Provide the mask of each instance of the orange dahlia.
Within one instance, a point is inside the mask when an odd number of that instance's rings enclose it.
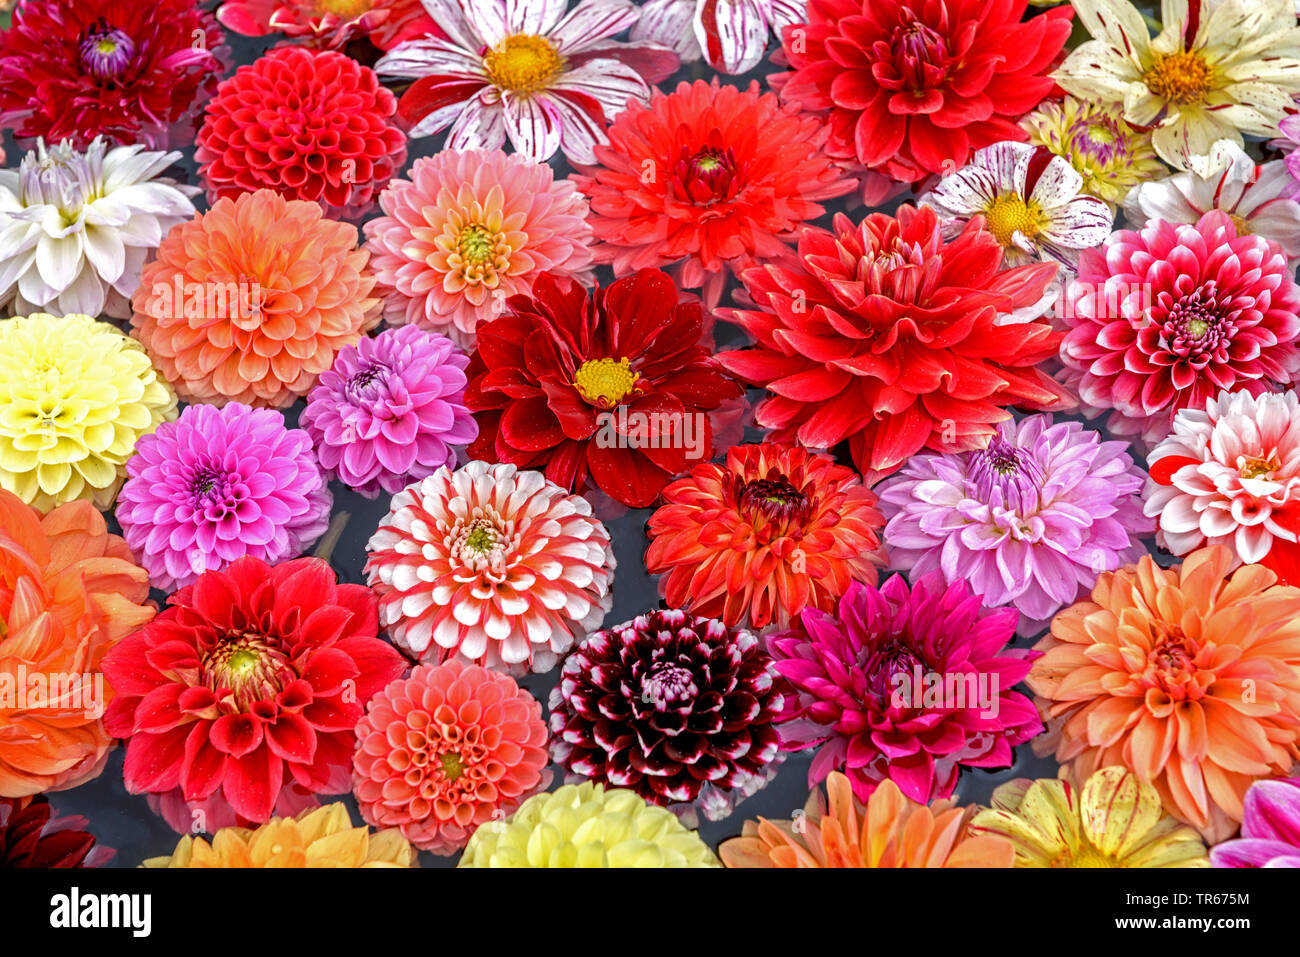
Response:
[[[183,400],[224,404],[231,400],[254,406],[286,407],[309,390],[338,353],[379,321],[381,301],[370,295],[375,283],[355,227],[326,219],[317,203],[288,199],[266,189],[216,201],[209,211],[173,228],[162,241],[155,260],[147,265],[132,303],[134,333]]]
[[[101,658],[117,641],[154,616],[154,609],[145,604],[149,588],[146,572],[132,562],[129,548],[120,537],[108,533],[104,519],[87,500],[60,506],[43,517],[12,494],[0,489],[0,797],[20,797],[73,787],[99,775],[112,742],[100,719],[111,692],[100,671]]]
[[[1236,562],[1229,548],[1214,545],[1191,553],[1181,566],[1160,569],[1149,555],[1135,564],[1100,576],[1089,600],[1059,612],[1038,649],[1044,652],[1026,678],[1049,725],[1049,734],[1034,744],[1042,753],[1053,748],[1068,777],[1079,786],[1095,771],[1108,766],[1125,766],[1156,788],[1168,813],[1198,829],[1213,844],[1230,837],[1242,819],[1244,794],[1254,779],[1287,773],[1300,751],[1300,588],[1278,584],[1276,574],[1261,565],[1245,565],[1226,577]]]

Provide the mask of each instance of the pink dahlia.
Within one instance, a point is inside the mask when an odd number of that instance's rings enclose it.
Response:
[[[332,499],[324,477],[312,454],[312,439],[303,430],[287,428],[281,413],[232,403],[223,407],[188,405],[178,420],[141,439],[127,465],[128,479],[119,495],[116,513],[125,539],[154,586],[167,592],[192,583],[206,570],[224,568],[247,554],[272,563],[303,554],[327,529]]]
[[[477,436],[477,425],[464,403],[468,356],[457,350],[449,339],[411,327],[390,329],[341,350],[331,369],[322,374],[300,417],[300,425],[308,432],[325,473],[372,499],[382,490],[390,494],[456,461],[454,445],[465,445]]]
[[[615,564],[609,535],[586,500],[545,479],[541,472],[517,471],[515,466],[474,461],[455,472],[447,467],[394,495],[390,511],[368,543],[367,579],[379,597],[381,618],[394,642],[426,663],[458,658],[516,674],[549,671],[574,642],[599,625],[612,603],[610,585]]]
[[[477,324],[502,314],[508,296],[530,293],[534,279],[545,270],[586,281],[592,258],[587,201],[569,181],[556,181],[551,168],[520,155],[493,151],[447,149],[415,161],[407,179],[396,179],[379,197],[382,214],[363,226],[379,293],[384,297],[384,315],[389,324],[412,324],[446,335],[462,347],[473,348]]]
[[[1120,229],[1102,247],[1082,252],[1077,279],[1068,285],[1063,318],[1070,328],[1060,348],[1066,379],[1093,414],[1110,409],[1109,428],[1120,435],[1136,435],[1149,446],[1167,435],[1174,415],[1180,408],[1199,408],[1222,390],[1244,389],[1255,395],[1292,382],[1300,366],[1296,340],[1300,333],[1300,288],[1293,280],[1283,248],[1259,235],[1239,235],[1230,216],[1219,210],[1210,210],[1193,225],[1152,221],[1140,233]]]

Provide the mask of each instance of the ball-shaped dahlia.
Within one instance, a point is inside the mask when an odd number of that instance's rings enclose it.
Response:
[[[85,818],[57,816],[46,797],[0,798],[0,870],[32,868],[93,868],[101,866],[114,856],[112,850],[96,844],[96,837],[86,829],[88,823]]]
[[[592,230],[585,199],[569,181],[557,181],[551,168],[521,155],[495,151],[446,149],[431,157],[421,157],[413,163],[407,179],[396,179],[378,197],[382,214],[366,222],[364,229],[388,323],[411,324],[448,336],[463,347],[473,347],[477,326],[500,315],[509,296],[529,293],[537,276],[546,271],[582,279],[590,275]]]
[[[579,785],[565,785],[553,792],[530,797],[510,818],[486,823],[473,834],[459,863],[459,867],[596,868],[690,868],[722,866],[696,831],[686,829],[670,810],[647,803],[632,790],[609,790],[589,782]]]
[[[965,579],[988,607],[1012,605],[1021,613],[1018,632],[1024,636],[1041,632],[1052,615],[1090,590],[1099,574],[1135,561],[1146,552],[1138,538],[1154,530],[1154,522],[1143,514],[1141,495],[1146,475],[1132,462],[1126,442],[1106,440],[1075,422],[1053,422],[1049,415],[1037,415],[1003,423],[986,450],[945,455],[919,454],[877,488],[886,522],[884,536],[892,567],[917,577],[938,569],[947,582]]]
[[[375,281],[367,266],[368,254],[358,247],[356,227],[326,219],[317,203],[286,199],[269,189],[218,200],[210,210],[172,229],[160,245],[156,259],[147,264],[133,302],[134,333],[184,400],[219,405],[231,400],[257,406],[285,407],[310,390],[320,374],[331,366],[338,351],[351,344],[379,320],[380,302],[370,296]]]
[[[1275,574],[1260,565],[1246,565],[1229,574],[1236,562],[1228,548],[1210,545],[1189,555],[1179,567],[1160,568],[1149,555],[1131,566],[1101,575],[1091,597],[1057,614],[1050,633],[1036,647],[1043,652],[1026,680],[1048,722],[1049,734],[1035,743],[1035,751],[1053,752],[1071,781],[1084,782],[1098,768],[1123,765],[1156,787],[1169,814],[1197,828],[1212,845],[1232,835],[1242,818],[1244,793],[1254,779],[1287,773],[1300,753],[1300,588],[1278,584]]]
[[[304,553],[328,528],[332,496],[312,452],[312,439],[304,430],[287,428],[281,413],[232,403],[222,408],[200,405],[186,407],[179,419],[142,440],[127,465],[129,477],[119,496],[116,513],[126,541],[147,571],[153,586],[168,592],[193,583],[205,570],[224,568],[247,554],[272,564]]]
[[[390,510],[367,545],[366,576],[379,598],[380,617],[394,642],[421,660],[434,663],[456,658],[517,674],[549,671],[574,642],[599,625],[612,604],[610,589],[615,562],[609,535],[585,499],[568,493],[536,472],[473,461],[456,471],[446,467],[393,496]]]
[[[195,157],[211,201],[267,187],[290,199],[316,201],[332,216],[350,220],[368,212],[377,195],[406,160],[406,138],[395,123],[396,97],[380,84],[374,71],[341,53],[283,46],[242,67],[222,83],[207,107]]]
[[[892,575],[880,589],[853,583],[832,614],[806,609],[794,630],[769,637],[768,644],[778,671],[793,688],[778,726],[784,750],[817,749],[809,773],[810,786],[837,769],[849,776],[855,794],[864,801],[881,782],[891,779],[909,799],[922,803],[952,795],[961,767],[1000,768],[1013,764],[1013,748],[1040,733],[1043,726],[1029,699],[1010,689],[1026,676],[1034,656],[1029,651],[1006,648],[1014,633],[1016,612],[1010,609],[985,610],[964,580],[948,585],[934,572],[909,586],[901,575]]]
[[[586,779],[634,791],[651,804],[698,806],[709,821],[725,817],[736,803],[764,786],[778,769],[778,736],[772,723],[783,707],[781,685],[770,656],[752,633],[677,610],[656,610],[588,637],[565,658],[559,683],[552,689],[549,701],[553,759],[576,781]]]
[[[0,321],[0,487],[43,511],[72,500],[87,499],[103,510],[110,506],[126,475],[125,466],[139,439],[176,416],[177,398],[140,346],[111,325],[77,313],[61,317],[39,314]]]
[[[415,847],[443,855],[458,852],[479,825],[510,815],[523,800],[549,783],[546,727],[539,702],[508,676],[457,660],[434,667],[421,666],[375,695],[356,729],[358,744],[353,760],[354,792],[364,819],[374,827],[396,827]]]
[[[323,373],[308,398],[300,419],[327,474],[373,499],[382,491],[390,495],[456,461],[455,445],[465,445],[477,437],[477,424],[464,403],[468,357],[444,337],[410,327],[386,330],[373,338],[366,337],[340,351],[331,369]]]
[[[1182,408],[1201,408],[1222,390],[1245,389],[1255,395],[1292,382],[1300,368],[1300,292],[1281,246],[1253,233],[1240,235],[1227,213],[1212,209],[1193,225],[1152,220],[1141,232],[1117,230],[1102,247],[1082,253],[1077,280],[1070,282],[1061,318],[1070,328],[1060,348],[1066,383],[1075,389],[1090,414],[1112,410],[1107,424],[1114,433],[1137,436],[1148,447],[1168,435],[1174,414]]]
[[[876,583],[878,566],[885,561],[878,533],[884,522],[874,494],[851,469],[837,465],[829,455],[814,455],[799,447],[764,444],[732,447],[723,463],[703,463],[664,489],[664,504],[651,515],[648,528],[650,542],[645,561],[650,573],[662,573],[661,592],[671,607],[689,609],[696,614],[759,630],[773,624],[784,627],[807,606],[828,611],[854,580]]]

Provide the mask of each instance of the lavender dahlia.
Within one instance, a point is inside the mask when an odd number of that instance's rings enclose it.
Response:
[[[138,443],[136,455],[127,462],[128,479],[119,496],[117,514],[126,541],[156,587],[169,592],[192,583],[206,570],[223,568],[247,554],[271,564],[299,555],[327,529],[332,501],[325,478],[311,453],[311,439],[303,430],[287,428],[280,412],[231,403],[221,408],[205,405],[188,406],[175,423],[167,423]]]
[[[371,499],[383,491],[389,495],[455,461],[454,445],[465,445],[477,436],[477,424],[464,404],[467,357],[446,337],[408,326],[386,331],[341,350],[331,369],[323,373],[309,396],[299,423],[311,437],[320,462],[330,478],[336,478]]]

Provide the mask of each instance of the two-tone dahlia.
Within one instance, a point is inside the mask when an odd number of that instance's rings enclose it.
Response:
[[[1116,435],[1133,435],[1149,447],[1168,435],[1175,412],[1184,408],[1200,408],[1222,390],[1245,389],[1255,395],[1292,382],[1300,368],[1300,292],[1281,246],[1259,235],[1239,234],[1228,214],[1216,208],[1191,225],[1154,220],[1139,232],[1117,230],[1100,249],[1086,250],[1079,259],[1078,279],[1069,283],[1059,318],[1069,329],[1059,349],[1066,383],[1075,389],[1090,415],[1113,409],[1106,424]]]
[[[723,464],[703,463],[664,490],[664,504],[652,514],[648,525],[649,545],[645,560],[647,571],[662,574],[660,589],[671,608],[685,608],[701,616],[720,619],[728,625],[762,629],[774,624],[784,628],[807,607],[829,611],[854,580],[874,584],[884,557],[878,533],[885,520],[876,506],[878,498],[851,469],[836,464],[829,455],[814,455],[799,447],[764,444],[731,447]]]
[[[159,247],[156,259],[146,265],[133,301],[133,333],[185,401],[219,404],[231,401],[260,406],[285,407],[308,392],[341,349],[356,342],[362,333],[379,321],[380,301],[370,296],[376,282],[368,267],[368,252],[357,248],[357,228],[325,218],[318,203],[286,199],[270,189],[219,200],[206,212],[172,229]]]
[[[1293,778],[1256,781],[1246,793],[1240,837],[1220,843],[1210,850],[1210,859],[1215,868],[1300,867],[1300,782]]]
[[[1066,97],[1063,101],[1047,101],[1021,121],[1033,145],[1044,147],[1057,156],[1065,158],[1082,178],[1081,192],[1102,199],[1113,207],[1120,203],[1135,185],[1163,176],[1166,170],[1159,160],[1152,145],[1149,131],[1131,126],[1124,119],[1118,106]]]
[[[464,402],[468,357],[444,337],[407,326],[360,339],[356,345],[345,347],[309,394],[299,422],[310,436],[320,463],[330,478],[336,478],[371,499],[382,491],[390,495],[456,461],[455,445],[465,445],[477,437],[477,426]]]
[[[1009,609],[985,610],[964,580],[946,586],[935,572],[909,586],[901,575],[892,576],[880,589],[854,582],[831,615],[811,608],[801,615],[796,629],[768,637],[777,670],[793,688],[778,726],[784,750],[817,749],[809,773],[810,787],[836,769],[848,775],[857,798],[865,801],[879,784],[891,779],[909,799],[921,803],[952,795],[961,767],[1005,768],[1013,763],[1013,748],[1040,733],[1043,727],[1029,699],[1011,689],[1029,673],[1033,654],[1006,646],[1015,630],[1016,611]]]
[[[96,843],[96,837],[86,829],[88,823],[85,818],[58,816],[45,796],[16,798],[0,798],[0,870],[30,868],[93,868],[102,866],[113,856],[114,851]]]
[[[356,728],[358,743],[353,759],[353,789],[364,820],[375,827],[396,827],[415,847],[445,855],[459,851],[479,825],[508,816],[526,798],[549,783],[546,727],[539,702],[510,677],[475,665],[453,660],[435,667],[421,666],[375,695]]]
[[[774,430],[770,438],[826,450],[847,439],[854,463],[870,483],[895,471],[919,450],[959,451],[983,448],[994,434],[994,424],[1009,418],[1008,404],[1051,410],[1068,404],[1070,394],[1036,366],[1055,355],[1061,338],[1041,316],[1058,265],[1045,263],[1002,269],[1005,252],[995,236],[973,219],[951,241],[944,241],[937,213],[929,207],[902,206],[896,216],[874,212],[857,226],[842,214],[835,217],[833,236],[806,231],[798,243],[797,260],[790,265],[768,264],[744,270],[741,277],[756,308],[729,311],[729,317],[758,341],[755,348],[722,353],[717,360],[729,371],[774,394],[756,407],[758,425]]]
[[[371,209],[377,195],[406,161],[406,138],[394,121],[397,98],[380,84],[374,71],[339,52],[284,47],[270,51],[223,82],[207,106],[195,156],[210,201],[264,188],[272,189],[289,199],[317,201],[329,216],[353,220]]]
[[[102,665],[116,695],[104,719],[109,734],[127,740],[123,779],[130,794],[165,793],[179,786],[186,801],[201,801],[219,792],[236,814],[253,822],[269,819],[283,785],[290,782],[313,794],[346,792],[356,727],[370,698],[402,673],[405,663],[392,646],[378,637],[375,598],[365,586],[339,584],[326,562],[310,557],[271,566],[254,557],[243,557],[225,569],[209,571],[168,598],[168,606],[154,620],[115,646]]]
[[[287,428],[280,412],[232,403],[220,408],[204,405],[188,406],[176,422],[165,424],[138,443],[135,455],[127,462],[128,479],[119,495],[116,514],[125,538],[155,587],[168,592],[193,583],[205,570],[225,568],[247,554],[272,564],[304,553],[328,528],[332,496],[312,452],[313,440],[304,430]]]
[[[406,178],[394,180],[378,197],[382,215],[365,222],[364,229],[377,282],[376,293],[384,298],[384,317],[389,324],[412,324],[447,336],[463,347],[473,348],[476,326],[500,315],[509,296],[529,293],[537,276],[547,271],[588,281],[592,256],[589,246],[593,235],[585,199],[569,181],[557,181],[550,166],[517,154],[471,149],[445,149],[433,156],[417,158]]]
[[[1248,565],[1231,571],[1237,563],[1228,548],[1212,545],[1190,554],[1179,567],[1161,568],[1147,555],[1134,566],[1101,574],[1089,600],[1058,613],[1049,634],[1036,646],[1042,653],[1026,679],[1048,724],[1049,734],[1035,743],[1036,752],[1054,752],[1070,780],[1078,784],[1099,768],[1124,766],[1156,788],[1168,813],[1199,830],[1210,844],[1230,837],[1243,817],[1243,797],[1253,779],[1287,773],[1300,751],[1300,588],[1278,584],[1274,573],[1260,565]]]
[[[1153,532],[1156,522],[1144,516],[1141,495],[1146,477],[1129,455],[1127,442],[1106,440],[1075,422],[1054,423],[1049,415],[1037,415],[1003,423],[986,450],[953,454],[914,456],[900,472],[879,485],[880,507],[888,521],[883,532],[892,567],[918,577],[938,569],[945,581],[966,580],[987,606],[1013,605],[1021,614],[1018,632],[1023,635],[1039,633],[1053,614],[1090,591],[1099,574],[1135,561],[1146,552],[1138,537]]]
[[[471,359],[466,403],[479,422],[480,435],[469,451],[476,458],[546,471],[546,478],[571,491],[582,491],[589,483],[624,505],[635,508],[650,506],[673,477],[713,455],[714,427],[711,414],[744,390],[721,369],[713,353],[711,333],[698,302],[681,298],[671,279],[662,271],[648,269],[589,292],[573,280],[547,273],[537,278],[531,295],[511,297],[508,312],[479,330],[477,347]]]
[[[217,18],[229,31],[246,36],[261,37],[278,33],[314,47],[341,48],[361,38],[383,51],[403,41],[434,33],[438,30],[419,0],[225,0],[216,11]]]
[[[552,757],[573,782],[589,779],[603,785],[631,789],[653,805],[676,806],[692,821],[697,806],[710,821],[727,816],[735,804],[762,788],[779,768],[778,737],[773,722],[783,707],[782,685],[768,653],[754,634],[676,610],[656,610],[588,637],[565,658],[560,679],[549,699]]]
[[[649,41],[673,49],[684,63],[695,62],[703,57],[711,68],[725,74],[739,75],[754,69],[762,60],[771,37],[780,38],[783,28],[801,22],[806,6],[798,0],[650,0],[639,7],[639,18],[629,33],[633,41]]]
[[[381,621],[396,644],[428,664],[458,658],[516,674],[549,671],[569,648],[599,624],[612,605],[610,589],[615,563],[609,533],[593,515],[589,503],[532,471],[517,471],[514,466],[473,461],[456,472],[447,467],[394,495],[389,512],[367,544],[366,574],[378,597]]]

